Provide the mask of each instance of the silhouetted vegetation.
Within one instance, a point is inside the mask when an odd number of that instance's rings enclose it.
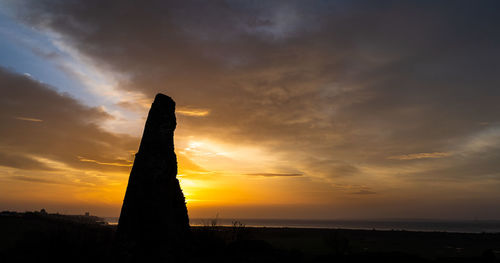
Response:
[[[269,228],[246,227],[242,222],[234,221],[232,226],[223,227],[211,222],[207,226],[191,227],[192,241],[186,262],[362,262],[499,262],[500,234],[476,234],[433,232],[390,231],[329,229]],[[114,245],[115,227],[103,223],[99,218],[90,216],[72,216],[34,212],[21,213],[1,212],[0,217],[0,262],[116,262],[117,249]]]

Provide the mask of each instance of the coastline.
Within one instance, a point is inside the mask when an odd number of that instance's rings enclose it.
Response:
[[[328,220],[285,219],[257,219],[245,218],[241,219],[221,218],[214,219],[212,218],[191,218],[190,225],[194,227],[216,225],[216,226],[231,227],[235,223],[243,224],[247,227],[264,228],[296,228],[319,229],[342,229],[363,230],[402,231],[429,232],[471,233],[500,233],[500,220],[447,220],[425,219],[383,219],[361,220],[348,220],[344,219]],[[118,222],[118,217],[105,217],[103,218],[109,225],[116,225]]]

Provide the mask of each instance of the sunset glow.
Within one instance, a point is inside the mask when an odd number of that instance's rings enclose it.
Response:
[[[167,94],[176,101],[175,149],[178,161],[178,175],[191,217],[262,218],[462,218],[499,219],[500,185],[500,94],[498,75],[500,57],[498,33],[491,29],[499,19],[486,5],[471,7],[458,3],[453,9],[444,3],[432,5],[421,3],[421,12],[413,12],[408,2],[392,3],[384,8],[369,1],[249,1],[196,2],[146,1],[141,8],[118,1],[55,1],[23,0],[0,2],[0,166],[0,210],[46,210],[64,213],[90,213],[105,216],[118,216],[149,108],[157,92]]]

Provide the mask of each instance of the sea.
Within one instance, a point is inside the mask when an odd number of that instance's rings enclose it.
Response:
[[[235,226],[258,227],[281,228],[307,228],[330,229],[347,229],[370,230],[418,231],[433,232],[482,233],[500,233],[500,220],[442,220],[420,219],[409,219],[351,220],[311,220],[289,219],[237,219],[219,218],[215,219],[205,218],[192,218],[190,221],[191,226]],[[104,220],[115,226],[118,222],[118,217],[108,217]]]

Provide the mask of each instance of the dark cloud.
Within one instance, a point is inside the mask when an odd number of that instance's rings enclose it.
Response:
[[[466,1],[331,1],[274,1],[256,2],[234,1],[150,1],[141,4],[125,1],[28,0],[17,3],[19,18],[40,29],[58,32],[63,42],[73,47],[103,69],[128,77],[120,83],[120,89],[143,92],[149,98],[159,91],[173,96],[179,107],[186,109],[202,109],[208,113],[201,117],[179,115],[178,136],[206,137],[238,145],[256,145],[284,158],[290,168],[325,180],[355,180],[385,188],[384,183],[369,179],[384,175],[396,180],[412,180],[424,178],[429,182],[437,178],[460,181],[498,178],[497,148],[482,147],[481,151],[471,150],[482,143],[470,143],[486,131],[495,129],[499,122],[500,27],[499,4],[495,1],[470,2]],[[42,119],[36,129],[54,122],[56,127],[68,127],[64,134],[53,130],[52,141],[65,141],[65,134],[85,134],[77,144],[46,145],[27,135],[23,152],[47,153],[73,165],[99,165],[91,162],[78,162],[76,155],[103,163],[116,163],[111,155],[94,156],[98,149],[109,149],[124,141],[121,137],[101,131],[91,121],[107,117],[97,110],[74,105],[74,101],[53,92],[57,102],[17,112],[9,111],[9,117],[24,116]],[[389,157],[400,156],[415,157],[423,153],[440,153],[447,158],[418,158],[407,161]],[[42,113],[61,103],[72,104],[68,111],[54,110],[55,119]],[[8,134],[27,130],[29,122],[16,122]],[[70,158],[61,147],[80,150]],[[498,144],[498,137],[489,136],[484,144]],[[12,148],[19,140],[15,136],[5,144]],[[29,96],[35,98],[45,96],[41,94]]]
[[[132,156],[128,151],[135,149],[138,142],[136,138],[125,135],[113,134],[100,128],[97,123],[110,117],[109,115],[99,109],[86,107],[67,95],[58,93],[44,84],[25,76],[16,74],[0,67],[0,119],[2,123],[0,130],[0,137],[3,138],[0,143],[0,165],[29,170],[54,170],[61,169],[60,164],[66,165],[71,168],[98,170],[128,171],[130,163],[121,159],[123,158],[131,160]]]
[[[222,137],[227,140],[260,145],[293,155],[297,152],[325,163],[360,163],[385,164],[388,156],[445,151],[453,144],[484,129],[478,123],[498,121],[498,73],[500,53],[497,14],[498,4],[491,2],[475,4],[465,2],[441,3],[422,1],[418,3],[386,1],[377,4],[367,1],[352,3],[342,1],[326,4],[319,1],[306,4],[299,2],[244,3],[231,1],[203,2],[152,1],[140,4],[118,1],[24,1],[29,7],[20,11],[27,22],[39,27],[59,32],[63,39],[101,66],[130,76],[121,88],[140,91],[151,97],[158,91],[174,96],[180,106],[208,109],[210,114],[203,118],[179,117],[182,124],[180,131]],[[338,172],[356,173],[356,165],[348,164]]]

